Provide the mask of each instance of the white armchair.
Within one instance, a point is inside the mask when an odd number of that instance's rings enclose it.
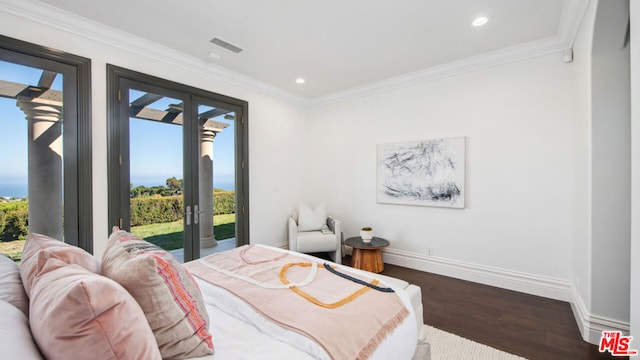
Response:
[[[342,259],[342,237],[341,222],[333,217],[325,215],[324,204],[311,211],[306,205],[301,204],[298,214],[293,214],[288,220],[289,250],[306,253],[328,252],[332,260],[337,263],[341,263]]]

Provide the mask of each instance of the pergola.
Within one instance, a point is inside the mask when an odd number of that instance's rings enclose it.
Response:
[[[28,192],[30,204],[29,209],[29,223],[30,231],[48,235],[58,239],[63,239],[62,210],[62,145],[63,95],[62,91],[50,89],[58,73],[43,70],[37,85],[24,84],[0,80],[0,97],[15,99],[18,107],[23,111],[28,122]],[[200,244],[201,248],[212,247],[217,244],[213,231],[213,143],[215,136],[230,125],[211,119],[225,115],[230,118],[230,111],[219,108],[212,108],[198,114],[200,135],[199,199],[200,207],[199,214],[210,214],[210,216],[199,216]],[[170,104],[164,111],[150,107],[165,96],[146,92],[129,104],[129,117],[177,125],[183,125],[183,104]]]

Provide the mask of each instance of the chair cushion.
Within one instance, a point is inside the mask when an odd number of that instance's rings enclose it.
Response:
[[[311,231],[320,230],[326,223],[327,219],[326,212],[326,208],[324,203],[319,204],[314,209],[303,203],[299,203],[298,228],[299,231]]]
[[[329,251],[335,251],[338,247],[338,240],[335,234],[332,233],[328,234],[324,234],[320,231],[303,231],[298,232],[297,243],[298,247],[297,251],[304,253],[322,252]]]
[[[104,275],[116,281],[128,290],[140,305],[155,336],[163,358],[178,359],[214,354],[212,337],[209,331],[209,317],[199,288],[191,275],[170,253],[144,240],[124,231],[114,228],[103,256],[102,267]]]
[[[4,255],[0,254],[0,301],[5,301],[14,306],[28,316],[28,308],[29,300],[24,290],[24,289],[20,274],[20,270],[17,264],[12,260]]]

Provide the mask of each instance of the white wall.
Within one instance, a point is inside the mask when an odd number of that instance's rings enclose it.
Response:
[[[587,313],[591,307],[591,284],[592,280],[591,271],[591,205],[591,159],[590,155],[591,141],[591,69],[592,63],[591,59],[594,23],[597,6],[597,1],[591,1],[582,22],[573,47],[574,56],[573,65],[575,73],[573,90],[576,101],[576,115],[574,121],[574,131],[573,135],[574,153],[573,165],[574,169],[573,186],[574,197],[573,218],[573,236],[572,257],[573,272],[571,280],[577,291],[574,307]]]
[[[373,226],[377,235],[390,239],[392,251],[426,256],[426,247],[433,248],[433,259],[442,259],[504,274],[577,288],[577,301],[581,303],[584,318],[591,318],[594,305],[602,316],[624,320],[624,304],[616,302],[615,309],[606,309],[607,302],[620,294],[609,291],[625,290],[620,282],[611,287],[593,271],[604,266],[616,267],[620,252],[611,258],[594,257],[593,250],[603,251],[606,240],[593,245],[593,236],[604,236],[594,226],[593,217],[607,220],[608,213],[593,212],[592,193],[608,183],[591,183],[596,166],[609,165],[595,146],[597,164],[592,163],[592,141],[604,140],[603,146],[616,142],[616,135],[610,139],[592,138],[592,96],[604,88],[592,89],[591,52],[597,2],[592,0],[574,45],[575,61],[567,65],[559,52],[353,99],[308,109],[305,102],[279,95],[271,89],[261,91],[230,79],[196,60],[136,39],[141,49],[131,46],[129,36],[84,23],[61,13],[16,0],[5,0],[0,13],[0,34],[92,58],[93,124],[94,249],[101,254],[107,234],[106,62],[249,101],[251,242],[280,245],[286,242],[285,218],[300,200],[312,203],[326,201],[329,212],[343,220],[346,237],[356,235],[360,226]],[[467,136],[467,204],[464,210],[379,204],[375,202],[376,144],[456,136]],[[632,127],[633,177],[639,172],[639,126]],[[639,266],[632,261],[631,305],[639,302]],[[632,259],[640,258],[640,233],[637,220],[632,231]],[[640,191],[638,181],[632,182],[634,218],[640,211]],[[632,332],[639,336],[640,310],[631,306]],[[638,73],[634,70],[634,103],[640,103]],[[631,10],[636,24],[640,14],[637,6]],[[637,56],[639,35],[631,38]],[[634,110],[634,125],[638,125],[638,112]]]
[[[598,341],[601,329],[626,329],[629,316],[629,276],[630,198],[628,51],[623,49],[625,0],[606,2],[605,10],[598,11],[599,1],[591,1],[574,44],[574,62],[564,64],[561,54],[557,53],[484,69],[460,75],[318,106],[312,109],[310,139],[313,144],[307,181],[311,188],[307,195],[309,202],[324,201],[343,222],[346,237],[354,236],[363,225],[373,226],[377,234],[392,241],[385,260],[454,276],[571,301],[583,336],[590,341]],[[379,204],[375,200],[376,176],[376,144],[455,136],[467,136],[467,205],[464,210]],[[535,288],[540,283],[549,288],[556,286],[570,295],[567,299]],[[597,19],[599,26],[598,38],[593,40]],[[433,257],[427,255],[427,248],[433,248]],[[618,37],[618,47],[611,46]]]
[[[631,51],[631,87],[632,121],[631,129],[632,145],[631,151],[632,163],[631,167],[632,169],[632,205],[631,212],[632,216],[631,243],[630,260],[631,258],[630,301],[630,313],[631,335],[634,339],[631,348],[634,349],[640,349],[640,221],[636,220],[640,218],[640,65],[640,21],[640,4],[636,1],[630,1],[631,29],[631,39],[630,43]]]
[[[629,317],[630,234],[631,222],[630,212],[631,200],[629,195],[631,183],[630,150],[630,98],[629,47],[623,47],[629,13],[629,5],[628,0],[599,1],[594,31],[592,55],[592,117],[591,150],[592,172],[591,206],[592,216],[592,257],[591,266],[593,290],[591,312],[607,318],[624,321],[628,321]]]
[[[425,254],[427,247],[432,247],[434,256],[550,278],[569,279],[571,273],[573,218],[574,105],[572,64],[563,63],[561,55],[556,53],[360,98],[318,107],[312,110],[310,140],[313,144],[307,178],[309,189],[307,199],[311,202],[325,201],[330,211],[343,220],[345,236],[355,236],[361,226],[372,225],[376,234],[390,240],[392,249]],[[381,204],[376,203],[376,144],[456,136],[467,136],[466,208],[462,210]]]
[[[631,185],[630,172],[630,149],[629,51],[623,48],[624,33],[626,29],[627,0],[610,1],[591,1],[574,44],[575,86],[577,116],[574,134],[575,154],[575,174],[574,189],[576,193],[574,212],[573,272],[572,281],[576,289],[572,306],[584,339],[596,344],[599,340],[602,330],[611,329],[627,330],[630,306],[629,285],[630,261],[629,257],[631,220],[629,190]]]
[[[0,10],[0,31],[3,35],[72,53],[92,60],[93,191],[94,231],[94,253],[101,255],[108,235],[107,212],[107,172],[106,105],[106,64],[109,63],[185,84],[249,101],[250,227],[251,242],[278,245],[286,240],[285,229],[286,217],[301,196],[302,175],[290,164],[302,164],[305,160],[301,150],[306,145],[304,121],[308,112],[304,102],[300,104],[249,90],[241,84],[235,84],[218,75],[214,68],[209,70],[204,62],[175,53],[171,50],[140,40],[132,40],[130,35],[122,34],[94,24],[88,27],[86,22],[51,9],[35,6],[29,2],[14,2]],[[128,45],[133,41],[139,45],[140,49]]]

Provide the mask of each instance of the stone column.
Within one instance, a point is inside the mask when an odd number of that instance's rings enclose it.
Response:
[[[216,135],[229,125],[220,122],[208,120],[201,128],[200,151],[199,184],[199,210],[200,248],[207,248],[215,247],[217,244],[213,230],[213,217],[214,213],[213,208],[213,142]]]
[[[213,141],[217,133],[211,129],[203,128],[201,129],[199,182],[199,209],[201,213],[199,214],[200,238],[200,244],[201,248],[210,248],[217,245],[213,230],[213,195],[212,191],[213,187]]]
[[[29,231],[43,234],[63,241],[63,201],[62,197],[63,185],[62,138],[62,103],[54,100],[22,97],[18,97],[17,106],[25,113],[28,124],[28,202]]]

